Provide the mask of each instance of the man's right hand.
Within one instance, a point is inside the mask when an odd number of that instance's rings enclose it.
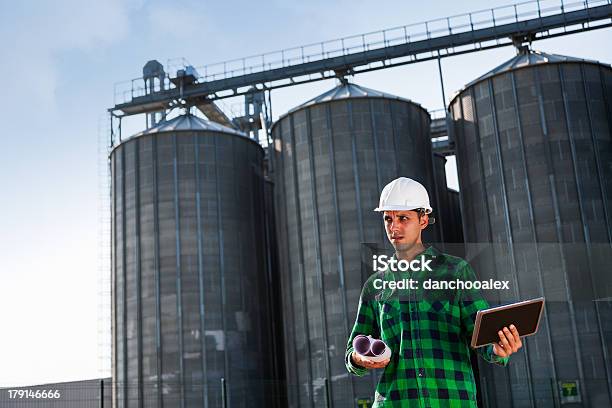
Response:
[[[351,360],[352,358],[353,363],[364,368],[371,369],[383,368],[387,366],[390,361],[390,357],[382,361],[376,362],[372,361],[370,357],[361,355],[354,351],[351,355]]]

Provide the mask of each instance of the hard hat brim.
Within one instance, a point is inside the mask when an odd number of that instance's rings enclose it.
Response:
[[[432,208],[430,207],[424,207],[421,205],[416,205],[412,206],[408,205],[388,205],[386,206],[378,207],[373,210],[373,211],[377,212],[390,211],[402,211],[415,210],[420,208],[424,208],[425,209],[425,213],[428,214],[432,212]]]

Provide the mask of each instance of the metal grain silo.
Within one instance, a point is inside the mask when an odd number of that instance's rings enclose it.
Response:
[[[283,292],[286,365],[289,407],[311,407],[315,406],[354,407],[358,397],[370,399],[377,379],[376,373],[364,378],[349,377],[344,366],[344,352],[350,329],[354,321],[362,284],[371,273],[371,253],[376,247],[389,249],[380,214],[373,212],[383,187],[398,176],[407,176],[421,181],[431,194],[432,203],[436,203],[432,167],[431,143],[429,135],[430,116],[422,107],[408,100],[352,84],[345,83],[297,107],[279,119],[272,127],[273,142],[271,152],[279,249],[279,267]],[[436,242],[439,238],[437,224],[429,228],[427,242]]]
[[[511,290],[495,293],[499,302],[545,296],[547,304],[538,335],[527,339],[525,350],[511,358],[511,365],[506,370],[481,366],[483,399],[488,406],[555,406],[573,401],[584,406],[608,406],[612,404],[610,301],[612,281],[608,265],[611,258],[612,214],[612,71],[609,65],[573,58],[525,50],[521,50],[518,55],[469,84],[452,100],[449,109],[453,119],[453,132],[456,145],[465,237],[469,258],[473,260],[482,278],[510,279]],[[565,395],[565,383],[578,390],[578,396]]]
[[[112,201],[113,347],[114,407],[220,407],[224,398],[229,407],[267,406],[271,374],[270,354],[271,347],[265,248],[264,209],[263,149],[254,141],[236,131],[188,114],[161,123],[124,141],[113,149],[110,156],[112,172]]]

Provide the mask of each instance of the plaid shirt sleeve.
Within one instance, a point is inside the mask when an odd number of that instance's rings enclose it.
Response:
[[[378,324],[376,318],[376,307],[375,302],[371,295],[368,295],[368,289],[371,283],[369,280],[364,286],[360,297],[356,319],[347,344],[345,356],[345,363],[346,367],[349,372],[358,376],[364,376],[369,370],[353,363],[351,356],[354,350],[352,343],[354,338],[360,334],[377,336],[378,331],[379,333]]]
[[[468,344],[470,343],[477,312],[480,310],[489,308],[489,304],[483,296],[480,290],[476,289],[464,290],[460,292],[460,305],[461,319],[464,330]],[[477,353],[487,362],[504,366],[508,365],[509,357],[500,357],[493,353],[493,345],[490,345],[476,349]],[[469,263],[465,262],[461,270],[461,276],[463,281],[477,281],[475,273]]]

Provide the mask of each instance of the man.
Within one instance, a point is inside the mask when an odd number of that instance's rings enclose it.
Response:
[[[356,320],[347,345],[345,360],[348,372],[360,376],[365,375],[368,369],[384,368],[376,389],[373,407],[476,407],[476,387],[469,354],[469,345],[477,311],[490,307],[478,290],[435,291],[422,289],[422,284],[425,279],[475,281],[474,271],[465,260],[439,252],[432,246],[424,247],[420,235],[430,222],[429,215],[432,211],[426,189],[413,179],[401,177],[388,184],[382,191],[379,206],[375,211],[383,212],[383,221],[387,236],[394,248],[396,262],[420,259],[421,270],[403,272],[389,266],[383,271],[374,273],[365,284],[361,296]],[[513,324],[498,333],[500,339],[498,343],[477,349],[478,353],[488,362],[506,367],[510,355],[522,347],[522,342]],[[378,363],[353,351],[352,341],[357,334],[371,335],[384,341],[392,351],[391,358]],[[401,281],[407,278],[414,279],[417,283],[414,287],[398,290],[388,283]]]

